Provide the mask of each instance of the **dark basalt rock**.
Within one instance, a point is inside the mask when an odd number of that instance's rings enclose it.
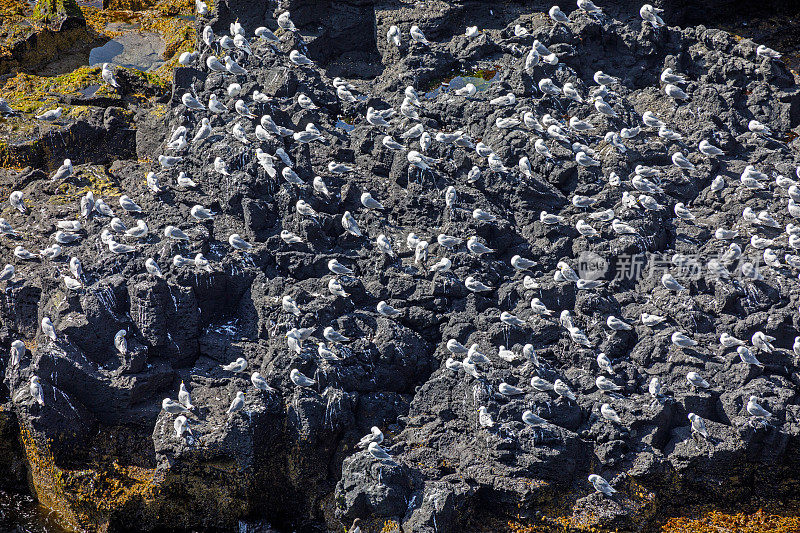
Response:
[[[608,1],[602,18],[573,13],[571,24],[555,26],[539,12],[551,4],[519,2],[286,1],[279,3],[224,0],[196,24],[222,35],[237,18],[249,34],[288,8],[316,67],[298,68],[254,38],[248,76],[235,77],[246,95],[257,89],[271,98],[270,105],[250,104],[254,112],[298,131],[313,121],[327,141],[303,146],[287,138],[255,144],[255,121],[236,117],[254,143],[245,146],[229,137],[234,116],[211,115],[212,136],[190,144],[176,170],[159,170],[154,162],[172,131],[183,124],[193,133],[200,120],[180,103],[183,93],[222,95],[234,77],[188,67],[177,68],[168,104],[136,113],[137,132],[129,130],[117,107],[95,108],[67,129],[92,143],[117,146],[102,196],[130,228],[141,217],[151,229],[132,255],[111,255],[98,237],[109,221],[99,216],[83,221],[82,239],[54,260],[13,261],[19,274],[0,291],[0,343],[24,339],[30,348],[17,367],[4,358],[5,385],[0,433],[23,431],[25,452],[48,451],[54,479],[81,479],[91,498],[69,483],[51,485],[32,474],[32,484],[81,528],[115,531],[174,527],[230,529],[265,519],[280,530],[338,531],[360,517],[364,531],[380,531],[385,520],[413,532],[469,531],[477,520],[494,532],[513,520],[569,519],[578,528],[646,530],[686,503],[739,503],[758,493],[796,499],[796,470],[800,462],[799,358],[790,348],[800,329],[798,292],[788,286],[797,272],[763,268],[763,280],[719,279],[705,271],[684,280],[690,294],[670,292],[659,282],[674,253],[696,254],[704,264],[724,250],[712,229],[739,225],[744,204],[789,221],[781,194],[741,190],[734,185],[749,163],[770,174],[794,174],[797,146],[748,133],[748,120],[759,119],[783,138],[800,123],[800,92],[785,65],[755,57],[755,44],[703,26],[652,28],[641,23],[638,4]],[[535,155],[531,131],[496,129],[494,120],[534,112],[587,118],[587,105],[541,100],[535,83],[543,77],[574,85],[585,96],[597,69],[621,78],[612,100],[622,120],[591,117],[599,131],[634,124],[650,108],[686,139],[673,145],[648,132],[626,142],[626,154],[594,141],[605,171],[578,166],[570,149],[551,142],[554,160]],[[406,156],[382,145],[384,132],[365,122],[366,107],[398,107],[407,84],[423,92],[453,71],[496,70],[488,90],[468,99],[442,94],[425,98],[421,121],[427,129],[464,132],[494,148],[509,168],[523,155],[531,157],[532,175],[488,173],[467,184],[468,170],[484,163],[473,151],[435,143],[429,154],[439,160],[433,172],[409,171]],[[49,245],[56,221],[78,217],[78,196],[55,202],[56,186],[41,169],[65,155],[59,148],[23,171],[2,170],[0,186],[23,190],[33,210],[1,213],[21,236],[3,236],[3,262],[18,243],[34,251]],[[615,234],[605,223],[597,240],[580,237],[573,224],[589,212],[570,203],[573,194],[591,195],[646,237]],[[658,167],[664,192],[652,194],[665,209],[648,211],[618,201],[637,164]],[[757,354],[765,368],[746,365],[716,341],[722,331],[747,340],[758,330],[775,337],[775,352]],[[593,273],[606,284],[584,292],[552,278],[559,260],[573,265],[598,255],[608,269]],[[434,275],[427,269],[444,254],[437,233],[479,238],[495,251],[480,257],[456,248],[451,271]],[[492,360],[476,378],[446,367],[448,338],[479,347]],[[305,188],[269,176],[255,158],[255,149],[286,149]],[[532,315],[533,296],[557,312],[568,309],[595,349],[578,348],[553,318]],[[162,398],[176,399],[181,381],[192,391],[191,431],[178,438],[173,416],[160,410]],[[658,76],[667,65],[689,76],[690,103],[675,105],[659,91]],[[551,46],[562,62],[524,73],[522,52],[536,39]],[[612,359],[618,394],[603,394],[595,386],[598,350]],[[380,461],[356,444],[375,425],[383,429],[391,459]],[[670,24],[701,18],[698,2],[663,2]],[[530,388],[530,377],[564,381],[578,396],[575,401]],[[327,262],[335,258],[355,271],[339,279],[349,297],[330,295]],[[325,360],[315,348],[329,324],[352,341],[328,344],[341,359]],[[67,292],[62,281],[71,256],[82,259],[84,289]],[[743,408],[753,394],[776,416],[764,427],[754,423]],[[342,103],[331,83],[336,75],[351,78],[363,100]],[[412,231],[431,242],[428,262],[416,262],[404,239]],[[603,474],[619,491],[612,499],[593,492],[585,478],[591,473]],[[286,345],[290,327],[315,329],[298,353]],[[727,152],[721,159],[701,158],[694,147],[708,137]],[[698,170],[684,175],[669,160],[677,148],[690,155]],[[704,417],[711,439],[692,436],[687,418],[690,411]],[[210,270],[171,264],[176,253],[191,260],[200,252],[210,261]],[[143,207],[143,215],[122,213],[115,196],[123,191]],[[345,209],[353,212],[365,237],[345,234],[340,218]],[[683,351],[669,341],[674,330],[687,331],[700,345]],[[499,345],[520,354],[529,342],[538,360],[497,358]],[[407,37],[399,50],[384,39],[389,25],[400,24]],[[32,374],[41,378],[46,405],[35,404],[27,389]],[[218,213],[213,221],[196,223],[188,211],[198,203]],[[368,190],[386,206],[384,212],[365,211],[358,198]],[[702,373],[712,388],[695,392],[684,379],[689,370]],[[418,23],[432,43],[427,47],[407,41],[409,25]],[[667,323],[649,329],[638,321],[642,312],[667,315]],[[528,273],[517,272],[508,263],[515,254],[537,261]],[[691,224],[671,216],[678,200],[698,215]],[[249,252],[234,251],[226,242],[233,232],[255,245]],[[344,176],[327,173],[328,161],[352,163],[357,170]],[[610,331],[604,323],[612,313],[634,326],[631,331]],[[474,274],[494,290],[473,294],[462,282]],[[624,423],[609,422],[598,414],[601,403],[612,403]],[[529,408],[551,423],[534,429],[520,419]],[[513,312],[527,324],[513,329],[498,322],[501,311]],[[43,316],[51,317],[59,336],[52,342],[38,328]],[[497,108],[488,99],[512,92],[518,97],[514,107]],[[381,317],[374,309],[380,299],[401,310],[396,318]],[[379,252],[374,240],[381,233],[393,241],[394,257]],[[155,170],[165,191],[154,196],[143,178]],[[294,368],[317,382],[301,389],[288,378]],[[275,391],[256,391],[248,378],[259,371]],[[296,317],[281,310],[281,297],[291,295],[301,311]],[[497,391],[501,381],[522,388],[525,394],[508,398]],[[450,184],[457,189],[458,205],[447,210],[442,194]],[[167,224],[183,229],[190,241],[164,239]],[[540,211],[561,215],[566,222],[551,227],[539,221]],[[496,421],[493,428],[480,427],[477,410],[483,405]],[[663,396],[653,399],[646,390],[652,376],[661,379]],[[245,374],[221,368],[241,356],[249,362]],[[226,413],[238,390],[246,392],[243,411]],[[330,198],[309,187],[316,175],[325,176]],[[476,206],[499,217],[491,224],[472,219]],[[294,97],[301,91],[320,108],[302,111]],[[114,335],[127,330],[128,353],[114,349]],[[299,198],[318,211],[313,219],[295,212]],[[161,266],[163,279],[144,273],[149,256]],[[179,170],[199,184],[191,189],[174,185]],[[300,36],[286,34],[281,52],[301,45]],[[729,185],[717,194],[708,189],[718,173]],[[626,183],[622,190],[607,184],[611,169]],[[732,2],[702,2],[702,10],[723,10]],[[287,245],[279,236],[285,229],[305,242]],[[475,24],[484,33],[468,41],[463,27]],[[227,163],[229,176],[212,170],[217,156]],[[632,256],[649,265],[630,277]],[[514,25],[525,24],[530,36],[514,37]],[[74,159],[77,164],[98,148],[90,145]],[[388,131],[397,137],[408,125],[395,122]],[[15,462],[0,462],[0,472],[16,472]],[[522,284],[528,274],[539,288]],[[338,118],[353,122],[346,133]]]

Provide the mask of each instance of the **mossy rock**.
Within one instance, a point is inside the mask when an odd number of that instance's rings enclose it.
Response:
[[[83,13],[75,0],[37,0],[33,16],[34,19],[45,23],[49,23],[58,20],[62,20],[69,17],[83,19]]]

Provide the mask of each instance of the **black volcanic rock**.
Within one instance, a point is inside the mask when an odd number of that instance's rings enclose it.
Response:
[[[91,166],[79,165],[68,190],[38,169],[2,170],[0,185],[24,191],[30,210],[1,213],[20,235],[3,235],[2,260],[14,264],[18,274],[0,290],[0,342],[24,339],[30,348],[17,367],[4,358],[6,395],[19,427],[30,433],[29,449],[50,451],[55,473],[91,472],[93,498],[124,472],[124,502],[96,509],[69,484],[59,494],[86,529],[128,530],[133,519],[143,531],[171,527],[229,529],[264,517],[281,530],[334,531],[360,517],[366,531],[380,531],[385,520],[413,532],[469,531],[470,520],[486,520],[487,531],[504,527],[510,518],[528,523],[570,516],[577,527],[642,531],[687,503],[739,504],[758,494],[795,498],[800,422],[798,356],[791,348],[800,328],[795,268],[763,266],[763,251],[748,245],[751,235],[773,238],[778,258],[795,252],[780,233],[789,222],[785,190],[773,183],[777,174],[793,177],[799,162],[792,134],[800,122],[800,92],[785,64],[756,57],[756,44],[704,26],[654,28],[642,23],[632,2],[609,2],[603,17],[572,13],[570,25],[552,25],[544,3],[350,1],[269,3],[227,0],[196,22],[222,35],[238,19],[249,37],[258,26],[277,27],[272,16],[289,8],[299,33],[283,32],[278,52],[254,37],[245,77],[206,71],[207,46],[194,67],[176,68],[170,102],[157,112],[138,111],[138,132],[126,132],[112,106],[71,126],[118,133],[127,156],[98,178]],[[510,172],[492,172],[474,150],[434,141],[427,155],[436,159],[430,172],[410,168],[405,154],[382,144],[387,133],[396,139],[415,122],[396,116],[387,129],[366,123],[366,108],[399,108],[407,85],[416,87],[423,102],[420,121],[431,133],[459,131],[493,148]],[[21,261],[11,254],[17,244],[35,252],[51,244],[57,221],[78,218],[80,196],[88,189],[107,202],[129,228],[144,219],[150,230],[145,238],[112,237],[136,246],[135,254],[112,254],[100,238],[110,219],[93,214],[59,258]],[[554,158],[538,156],[533,143],[542,136],[522,126],[499,129],[495,120],[522,116],[527,110],[565,122],[573,116],[593,122],[596,132],[570,136],[593,147],[603,167],[580,167],[570,146],[546,139]],[[210,116],[211,137],[188,145],[175,169],[161,169],[156,162],[173,130],[184,125],[192,138],[203,116],[180,104],[187,91],[206,104],[214,93],[232,112]],[[586,99],[598,69],[621,79],[608,98],[619,118],[600,116],[590,104],[542,97],[537,81],[548,76],[560,87],[569,81]],[[257,120],[235,115],[226,88],[236,80],[252,111],[296,132],[313,122],[326,140],[302,145],[290,136],[256,141]],[[669,143],[647,128],[620,149],[595,134],[637,125],[649,109],[685,138]],[[749,342],[757,330],[774,337],[775,351],[757,353],[764,367],[748,365],[717,341],[723,331]],[[733,276],[721,279],[706,267],[729,247],[713,235],[716,227],[738,228],[744,257],[725,264]],[[480,349],[492,364],[478,363],[477,376],[447,366],[449,338]],[[650,193],[663,209],[644,210],[631,181],[638,164],[658,169],[661,191]],[[163,398],[176,399],[181,382],[191,391],[194,406],[184,436],[176,435],[175,416],[160,409]],[[258,163],[256,150],[285,150],[304,186],[286,183],[280,157],[273,177]],[[458,74],[492,77],[486,88],[471,98],[457,97],[440,84]],[[664,97],[658,78],[665,66],[687,75],[687,104]],[[605,283],[588,291],[553,277],[560,261]],[[483,241],[495,251],[478,256],[460,246],[448,252],[436,240],[440,233]],[[390,459],[377,460],[357,443],[374,425],[383,430]],[[535,38],[557,53],[560,64],[521,68]],[[595,384],[601,350],[612,361],[618,392],[602,393]],[[621,235],[589,214],[609,207],[640,234]],[[759,191],[739,187],[739,177],[749,163],[773,178]],[[74,255],[84,264],[83,289],[67,290],[62,280]],[[557,320],[566,308],[593,348],[578,346]],[[743,207],[770,211],[782,228],[746,224]],[[329,292],[331,258],[353,269],[353,276],[336,276],[348,297]],[[533,376],[570,386],[575,400],[530,387]],[[775,415],[766,425],[755,421],[743,407],[753,394]],[[668,2],[667,22],[689,20],[697,2]],[[586,477],[600,473],[620,491],[611,499],[594,492]],[[405,241],[410,232],[430,242],[427,260],[417,258]],[[332,84],[339,75],[354,85],[355,102],[342,102]],[[695,147],[708,138],[727,153],[721,158],[702,157]],[[33,402],[27,386],[32,374],[41,378],[46,405]],[[303,48],[316,66],[292,67],[286,53]],[[689,412],[703,416],[710,439],[691,434]],[[660,283],[663,272],[671,271],[689,291],[671,292]],[[431,42],[429,46],[408,42],[410,24],[419,24]],[[691,336],[699,346],[683,350],[669,340],[675,330]],[[760,262],[761,281],[739,275],[744,260]],[[405,33],[400,49],[386,43],[386,31],[396,23]],[[124,213],[116,198],[126,193],[142,207],[142,213]],[[708,390],[693,390],[685,376],[698,371],[712,384]],[[345,232],[340,221],[347,210],[356,218],[362,237]],[[197,222],[189,213],[196,204],[216,212],[213,221]],[[592,223],[601,236],[586,239],[574,227],[579,218]],[[286,342],[291,328],[312,328],[302,346]],[[680,150],[697,168],[683,173],[669,159]],[[348,343],[326,342],[322,333],[328,325],[351,339]],[[45,315],[55,323],[58,339],[52,342],[38,326]],[[555,312],[553,318],[533,314],[531,298],[538,298]],[[317,382],[300,389],[288,377],[294,368]],[[367,211],[359,199],[368,190],[386,207]],[[599,413],[602,403],[612,404],[623,423],[609,422]],[[674,254],[690,255],[701,269],[692,277]],[[752,118],[770,125],[772,137],[748,132]],[[525,273],[510,266],[515,254],[537,262]],[[592,196],[598,203],[589,210],[571,204],[574,195]],[[463,282],[474,275],[492,290],[472,293]],[[521,421],[527,409],[549,421],[537,428]],[[236,232],[254,248],[234,251],[227,239]],[[672,216],[679,201],[697,216],[692,222]],[[641,324],[642,312],[668,317],[655,328]],[[605,325],[611,314],[634,326],[617,332]],[[381,299],[400,311],[393,319],[375,311]],[[163,237],[168,224],[185,231],[188,241]],[[249,363],[243,374],[221,368],[241,357]],[[495,106],[489,100],[513,91],[514,106]],[[344,175],[327,171],[332,160],[356,167]],[[446,255],[453,269],[433,274],[429,267]],[[254,389],[250,373],[260,372],[272,391]],[[242,411],[226,412],[238,391],[246,392]],[[499,321],[505,310],[525,323],[513,328]],[[230,134],[238,122],[251,142],[243,145]],[[128,351],[117,350],[113,337],[125,328]],[[375,240],[382,234],[392,243],[392,255],[381,252]],[[662,394],[654,399],[647,390],[653,376],[661,381]],[[156,172],[162,193],[148,189],[146,173]],[[516,170],[521,156],[530,157],[531,177]],[[564,218],[553,226],[539,220],[542,210]],[[524,389],[518,396],[500,394],[501,382]],[[160,266],[163,278],[145,273],[148,257]],[[477,413],[484,406],[495,425],[482,428]],[[281,299],[292,296],[300,313],[284,312]],[[476,207],[498,217],[491,223],[473,218]],[[302,91],[318,108],[302,109],[296,102]],[[314,217],[297,213],[298,199],[315,209]],[[322,176],[331,195],[312,188],[314,177]],[[727,181],[722,192],[709,190],[717,174]],[[286,244],[280,232],[296,233],[304,242]],[[451,209],[443,196],[451,185],[458,197]],[[483,32],[469,40],[463,29],[475,23]],[[484,171],[475,182],[466,181],[473,165]],[[266,94],[269,104],[252,102],[253,90]],[[198,187],[178,186],[179,171]],[[227,174],[214,170],[216,157],[226,162]],[[209,261],[208,269],[194,263],[199,253]],[[517,23],[526,27],[528,36],[514,36]],[[722,9],[726,2],[710,2],[703,9]],[[317,351],[322,341],[337,357]],[[516,357],[499,357],[501,345]],[[128,473],[144,469],[144,481]]]

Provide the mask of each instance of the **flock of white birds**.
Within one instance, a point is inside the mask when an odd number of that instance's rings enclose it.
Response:
[[[548,114],[540,117],[528,110],[521,117],[497,118],[495,127],[527,129],[535,139],[533,157],[553,159],[550,146],[557,142],[571,149],[578,166],[602,167],[594,149],[574,140],[576,133],[611,144],[623,153],[628,138],[657,135],[666,142],[681,140],[683,136],[649,110],[641,115],[641,123],[625,124],[615,108],[626,104],[612,90],[621,80],[598,70],[590,93],[584,96],[569,82],[560,87],[549,77],[537,80],[543,97],[585,106],[589,112],[585,120],[573,115],[567,124]],[[232,108],[213,93],[206,104],[188,92],[180,98],[188,113],[200,119],[195,132],[181,125],[165,140],[168,152],[157,157],[161,169],[147,174],[147,186],[155,197],[163,190],[162,179],[177,172],[175,191],[203,187],[181,171],[182,153],[190,144],[201,143],[212,134],[211,116],[222,116],[234,141],[249,145],[276,139],[308,144],[324,139],[324,134],[311,123],[300,131],[276,123],[270,115],[256,116],[251,109],[270,103],[270,98],[256,90],[248,96],[235,80],[226,89]],[[383,147],[405,153],[412,172],[433,172],[440,161],[427,155],[434,142],[476,153],[485,166],[474,165],[466,181],[474,182],[484,173],[518,173],[524,179],[533,173],[528,155],[509,167],[487,144],[475,143],[463,132],[425,131],[418,112],[426,104],[413,87],[408,86],[399,109],[367,109],[365,122],[382,131],[402,121],[403,134],[382,136]],[[146,213],[128,194],[118,197],[120,213],[137,215],[136,225],[128,227],[109,205],[89,192],[80,201],[81,216],[109,219],[99,238],[111,253],[129,257],[138,252],[136,242],[150,234]],[[249,76],[245,61],[258,61],[240,23],[231,24],[230,35],[215,36],[209,25],[202,33],[208,71],[236,78]],[[442,233],[435,238],[440,256],[429,262],[429,242],[411,232],[405,241],[416,262],[439,274],[449,271],[454,264],[449,256],[464,244],[473,255],[492,254],[493,250],[474,236],[467,240]],[[640,165],[628,184],[611,172],[608,185],[617,187],[622,205],[648,210],[666,209],[651,195],[663,193],[659,169]],[[80,220],[59,220],[51,245],[36,252],[19,245],[12,251],[16,261],[57,258],[82,237]],[[455,339],[444,341],[450,354],[445,368],[477,378],[492,361],[475,343],[468,348]],[[596,237],[606,230],[618,235],[637,235],[637,229],[617,217],[613,208],[589,212],[574,223],[581,236]],[[295,171],[291,156],[281,148],[272,155],[259,148],[254,151],[259,164],[270,177],[280,176],[292,186],[308,187]],[[759,331],[748,341],[722,332],[719,341],[723,348],[736,350],[744,363],[762,366],[754,351],[773,352],[773,338]],[[173,425],[179,439],[187,432],[194,407],[189,390],[182,382],[177,401],[165,397],[162,410],[177,415]],[[721,277],[730,277],[724,260],[734,261],[744,254],[737,229],[717,228],[714,238],[731,242],[727,253],[714,267]],[[518,67],[530,73],[538,65],[557,65],[560,58],[537,39]],[[682,87],[687,79],[667,67],[660,76],[663,97],[680,102],[690,98]],[[778,176],[774,193],[788,196],[788,217],[800,218],[800,187],[794,179]],[[582,279],[568,263],[560,261],[554,275],[557,282],[574,283],[579,290],[592,290],[604,284],[602,280]],[[767,266],[783,266],[776,251],[777,241],[755,234],[743,245],[760,252]],[[603,353],[597,353],[597,389],[610,393],[622,388],[613,381],[613,362]],[[338,359],[335,346],[350,340],[330,326],[325,328],[317,352],[324,359]],[[576,395],[561,378],[551,383],[534,374],[529,387],[575,401]],[[770,177],[749,165],[732,186],[756,190],[764,189]],[[558,321],[577,346],[591,348],[593,342],[574,324],[569,310],[561,310]],[[79,257],[70,257],[63,281],[69,291],[82,290],[85,278]],[[377,426],[360,442],[378,461],[392,460],[381,445],[384,436]],[[743,217],[747,226],[782,228],[772,213],[744,208]],[[292,328],[286,334],[289,350],[301,351],[304,343],[316,333],[313,328]],[[278,54],[281,38],[264,26],[254,32],[264,50]],[[338,98],[347,104],[358,101],[355,87],[338,77],[332,81]],[[341,214],[342,230],[356,237],[371,238],[360,229],[356,213],[346,211]],[[745,408],[754,419],[764,424],[773,416],[753,395]],[[192,259],[176,255],[171,263],[177,268],[192,264],[199,269],[212,269],[202,253]],[[724,158],[726,153],[706,139],[696,147],[700,158]],[[655,27],[664,26],[659,10],[645,4],[640,11],[641,19]],[[689,154],[673,151],[671,162],[684,173],[696,170]],[[469,292],[492,293],[477,273],[462,280]],[[287,57],[293,69],[310,67],[314,63],[299,50],[291,50]],[[352,165],[330,160],[326,172],[343,178],[356,170]],[[30,377],[29,393],[42,407],[46,404],[40,377]],[[367,190],[359,197],[364,210],[385,210],[383,203]],[[698,343],[687,333],[675,330],[670,340],[678,347],[691,348]],[[599,115],[614,118],[620,131],[599,131],[592,118]],[[789,248],[800,248],[800,226],[788,223],[785,228]],[[193,206],[190,215],[198,222],[214,221],[215,213],[201,205]],[[395,244],[384,234],[374,236],[379,252],[395,256]],[[21,190],[10,193],[9,204],[24,214],[30,209]],[[578,11],[593,18],[605,16],[590,0],[578,0]],[[595,473],[588,478],[597,491],[610,496],[616,489]],[[254,246],[234,232],[227,241],[235,251],[246,253]],[[608,421],[625,424],[610,402],[601,404],[599,413]],[[293,368],[289,378],[298,387],[314,387],[317,382]],[[177,226],[163,227],[164,239],[189,241],[190,237]],[[498,319],[509,327],[526,327],[528,322],[505,310]],[[18,365],[26,350],[22,340],[12,342],[9,364]],[[522,274],[537,264],[534,260],[517,255],[509,263]],[[289,294],[282,298],[282,311],[298,317],[303,311]],[[521,417],[525,424],[540,428],[550,423],[529,409]],[[226,161],[217,156],[208,176],[231,176]],[[353,270],[333,258],[327,266],[335,276],[353,276]],[[660,282],[670,291],[688,291],[673,275],[666,272]],[[386,35],[389,45],[401,46],[405,33],[397,26],[391,26]],[[693,434],[709,436],[701,416],[688,414]],[[324,177],[316,175],[311,186],[321,197],[332,197]],[[569,223],[563,217],[542,211],[539,221],[552,227]],[[259,372],[251,373],[252,386],[258,391],[275,392]],[[537,297],[529,302],[534,315],[546,317],[554,313]],[[696,217],[682,202],[674,204],[675,218],[691,222]],[[231,416],[245,407],[245,393],[239,390],[226,412]],[[708,388],[712,385],[696,371],[685,375],[691,387]],[[284,34],[298,31],[286,11],[276,19]],[[512,92],[490,100],[492,106],[514,106],[518,97]],[[629,330],[633,326],[617,316],[606,317],[609,330]],[[570,18],[556,5],[548,12],[554,24],[570,24]],[[41,332],[54,342],[59,334],[49,318],[41,319]],[[444,96],[474,98],[479,90],[469,84]],[[248,372],[248,362],[243,357],[221,368],[234,373]],[[300,198],[295,211],[306,218],[319,216],[311,205]],[[383,317],[394,318],[401,312],[382,300],[375,308]],[[641,324],[653,328],[665,321],[665,316],[642,313]],[[337,277],[332,277],[327,288],[336,298],[348,296]],[[61,181],[73,174],[72,161],[66,160],[52,177]],[[597,200],[575,194],[570,199],[575,206],[590,210]],[[420,27],[411,26],[407,36],[416,44],[429,44]],[[505,396],[518,396],[525,390],[502,382],[495,388]],[[490,429],[496,422],[486,407],[480,407],[479,424]],[[449,186],[443,195],[448,209],[460,202],[455,187]],[[747,127],[755,135],[771,135],[769,127],[753,119]],[[492,223],[497,215],[475,208],[472,216],[480,223]],[[127,353],[126,330],[120,330],[113,341],[118,352]],[[312,110],[318,106],[305,94],[295,96],[298,107]],[[179,58],[182,65],[195,65],[201,53],[188,51]],[[662,398],[660,379],[652,378],[648,392],[656,400]],[[101,76],[111,86],[118,87],[111,65],[105,64]],[[162,278],[161,268],[153,258],[145,260],[148,274]],[[781,54],[761,45],[756,53],[767,60],[779,59]],[[279,236],[288,244],[304,242],[302,237],[284,229]],[[17,236],[17,231],[5,220],[0,218],[0,235]],[[59,108],[37,116],[38,120],[57,121],[63,111]],[[15,265],[7,264],[0,274],[1,281],[14,279]],[[730,186],[718,175],[709,186],[714,193]],[[800,255],[785,254],[785,264],[800,270]],[[520,356],[502,346],[498,357],[509,361]],[[241,121],[257,121],[254,137],[246,133]],[[537,362],[532,344],[525,345],[522,356]],[[465,35],[473,39],[482,33],[477,27],[468,27]],[[760,277],[756,268],[742,268],[744,276]],[[525,275],[525,288],[537,288],[535,280]],[[208,13],[207,5],[197,0],[198,13]],[[0,101],[2,113],[14,113],[5,101]],[[528,31],[518,24],[514,35],[523,37]],[[791,348],[800,356],[799,337]]]

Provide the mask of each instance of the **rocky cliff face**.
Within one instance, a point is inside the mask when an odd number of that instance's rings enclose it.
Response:
[[[0,291],[0,336],[4,349],[20,338],[28,349],[17,366],[4,357],[6,389],[0,427],[17,456],[0,470],[18,473],[24,461],[35,495],[74,529],[121,531],[170,527],[266,530],[264,519],[280,530],[338,531],[359,517],[364,531],[502,531],[509,527],[648,530],[686,503],[738,504],[765,492],[778,499],[796,497],[800,422],[798,357],[791,347],[800,330],[796,267],[762,267],[760,279],[713,274],[705,266],[729,246],[714,237],[716,228],[739,228],[746,259],[762,253],[748,244],[751,234],[776,239],[773,248],[793,254],[780,229],[742,223],[742,208],[770,211],[782,227],[791,222],[784,189],[771,183],[756,191],[739,186],[739,177],[749,163],[772,176],[794,176],[798,163],[794,130],[800,121],[800,92],[785,65],[756,56],[756,44],[704,26],[654,28],[637,17],[639,5],[609,2],[602,17],[573,12],[570,23],[553,25],[542,2],[286,2],[282,5],[227,0],[196,21],[222,35],[238,19],[249,38],[260,25],[275,29],[274,15],[289,9],[300,33],[284,32],[277,51],[256,39],[243,77],[207,71],[208,46],[194,66],[176,68],[170,102],[137,116],[137,132],[114,126],[113,118],[74,120],[135,148],[103,171],[81,165],[62,184],[36,168],[1,170],[2,190],[23,190],[29,210],[23,214],[5,204],[2,215],[19,235],[3,235],[1,257],[18,272]],[[423,96],[419,122],[431,133],[461,131],[493,148],[510,171],[492,173],[475,151],[435,141],[427,154],[438,160],[430,172],[410,168],[405,152],[381,143],[387,131],[396,139],[415,122],[394,118],[387,130],[366,123],[366,108],[399,108],[408,84]],[[82,219],[81,238],[55,259],[20,260],[10,253],[18,244],[35,251],[50,245],[58,221],[80,218],[80,199],[89,190],[106,201],[129,228],[144,219],[150,231],[131,254],[112,254],[99,238],[111,219],[97,215]],[[522,125],[498,129],[497,120],[524,115],[549,113],[565,126],[571,117],[587,118],[597,130],[569,136],[594,148],[601,168],[580,166],[569,145],[547,141],[553,157],[537,155],[533,143],[540,135]],[[187,91],[205,103],[216,93],[231,112],[211,117],[212,135],[188,145],[176,169],[160,170],[156,160],[173,130],[186,125],[192,138],[201,118],[180,102]],[[543,97],[537,82],[547,76],[587,97],[598,69],[621,79],[607,98],[620,117],[612,119],[570,99]],[[253,111],[297,132],[314,123],[326,140],[307,144],[276,136],[256,140],[257,121],[237,116],[225,89],[236,80]],[[749,340],[757,330],[774,337],[774,351],[757,353],[764,367],[749,365],[718,344],[721,332]],[[587,252],[602,259],[601,287],[587,291],[552,276],[561,260],[579,270]],[[597,133],[638,125],[648,109],[684,137],[670,142],[648,130],[617,145]],[[658,170],[657,211],[626,200],[638,164]],[[191,433],[178,438],[161,399],[176,398],[181,382],[192,392]],[[479,348],[492,362],[478,365],[478,377],[447,366],[449,338]],[[608,223],[592,222],[602,233],[591,239],[576,232],[573,221],[610,207],[638,233],[620,236]],[[577,346],[556,319],[534,315],[529,304],[535,296],[557,313],[567,308],[592,347]],[[254,149],[272,154],[283,148],[304,186],[297,186],[265,171]],[[658,86],[665,66],[688,76],[689,103],[674,103]],[[435,241],[438,234],[478,238],[495,251],[479,256],[460,248],[447,253]],[[380,461],[355,445],[374,425],[382,429],[392,460]],[[457,75],[487,83],[474,97],[456,96],[439,85]],[[559,64],[521,68],[535,38],[557,55]],[[596,387],[599,351],[611,359],[617,391],[610,394]],[[531,377],[565,382],[578,395],[575,401],[530,387]],[[338,277],[348,297],[329,293],[331,258],[353,268],[354,275]],[[755,424],[743,406],[755,394],[775,416],[768,425]],[[352,339],[330,344],[338,357],[322,357],[316,347],[328,325]],[[654,263],[675,273],[689,291],[670,292],[649,269]],[[68,290],[62,282],[71,256],[83,262],[82,289]],[[430,241],[429,260],[419,262],[405,244],[410,231]],[[620,491],[612,499],[595,492],[585,479],[600,473]],[[331,83],[337,75],[349,79],[358,98],[344,103]],[[691,256],[705,267],[693,277],[672,262],[674,253]],[[286,345],[289,328],[313,328],[300,351]],[[704,419],[710,438],[693,435],[686,415],[692,411]],[[293,67],[286,56],[293,49],[305,50],[316,66]],[[353,212],[364,238],[342,231],[342,212]],[[32,399],[27,383],[34,374],[42,379],[44,406]],[[198,223],[188,212],[196,204],[217,212],[215,219]],[[298,388],[288,376],[294,368],[317,381],[312,388]],[[706,158],[695,147],[710,138],[726,156]],[[367,190],[384,204],[384,211],[366,210],[358,199]],[[700,372],[712,385],[697,391],[685,381],[688,371]],[[664,2],[672,15],[683,21],[695,4]],[[116,201],[124,193],[141,205],[142,213],[124,213]],[[678,149],[697,166],[686,173],[669,161]],[[432,43],[409,44],[408,28],[417,23]],[[274,391],[259,391],[250,384],[250,371],[260,371]],[[404,42],[397,48],[384,38],[391,24],[402,27]],[[445,254],[453,260],[452,271],[434,274],[428,268]],[[238,391],[246,391],[245,409],[230,416],[226,411]],[[611,422],[598,413],[601,403],[612,403],[623,422]],[[234,232],[255,246],[245,253],[226,243]],[[669,339],[679,330],[700,343],[683,349]],[[210,261],[209,269],[172,261],[200,254]],[[462,281],[475,275],[492,290],[472,293]],[[530,409],[550,422],[531,428],[520,417]],[[382,299],[401,311],[392,319],[374,311]],[[516,254],[536,261],[525,273],[510,266]],[[609,314],[635,325],[630,331],[607,328]],[[242,356],[249,364],[245,374],[220,368]],[[649,265],[638,275],[619,275],[633,259]],[[58,334],[52,341],[38,327],[44,317],[50,317]],[[503,310],[525,319],[521,328],[499,322]],[[772,137],[748,131],[752,118],[770,126]],[[656,328],[640,324],[642,312],[666,317]],[[164,191],[154,194],[144,178],[156,170]],[[674,217],[677,202],[691,207],[695,221]],[[310,203],[318,215],[305,217],[295,210],[298,199]],[[496,424],[488,429],[479,423],[479,407],[486,407]],[[328,172],[331,160],[356,168],[345,175]],[[570,202],[577,194],[597,201],[589,211]],[[381,253],[374,240],[386,234],[395,254]],[[232,124],[241,123],[250,144],[232,139]],[[659,377],[663,392],[657,399],[647,393],[651,378]],[[164,238],[169,225],[183,229],[189,240]],[[500,107],[489,100],[512,92],[517,102]],[[127,352],[115,349],[115,334],[127,330]],[[473,219],[474,208],[496,215],[491,224]],[[286,313],[280,301],[289,294],[301,313]],[[145,272],[148,257],[162,267],[163,278]],[[515,168],[522,155],[530,156],[530,177]],[[330,195],[310,186],[316,175],[324,177]],[[541,211],[565,217],[555,225],[541,222]],[[454,185],[459,200],[450,209],[443,196]],[[520,395],[501,394],[501,382],[522,388]],[[297,93],[309,96],[317,108],[298,106]],[[179,170],[198,186],[175,185]],[[289,245],[280,236],[283,229],[303,240]],[[255,89],[269,97],[268,105],[251,101]],[[710,190],[717,174],[728,183],[721,191]],[[484,168],[479,180],[467,180],[474,164]],[[216,157],[226,162],[226,174],[213,170]],[[480,36],[467,38],[465,26],[481,28]]]

